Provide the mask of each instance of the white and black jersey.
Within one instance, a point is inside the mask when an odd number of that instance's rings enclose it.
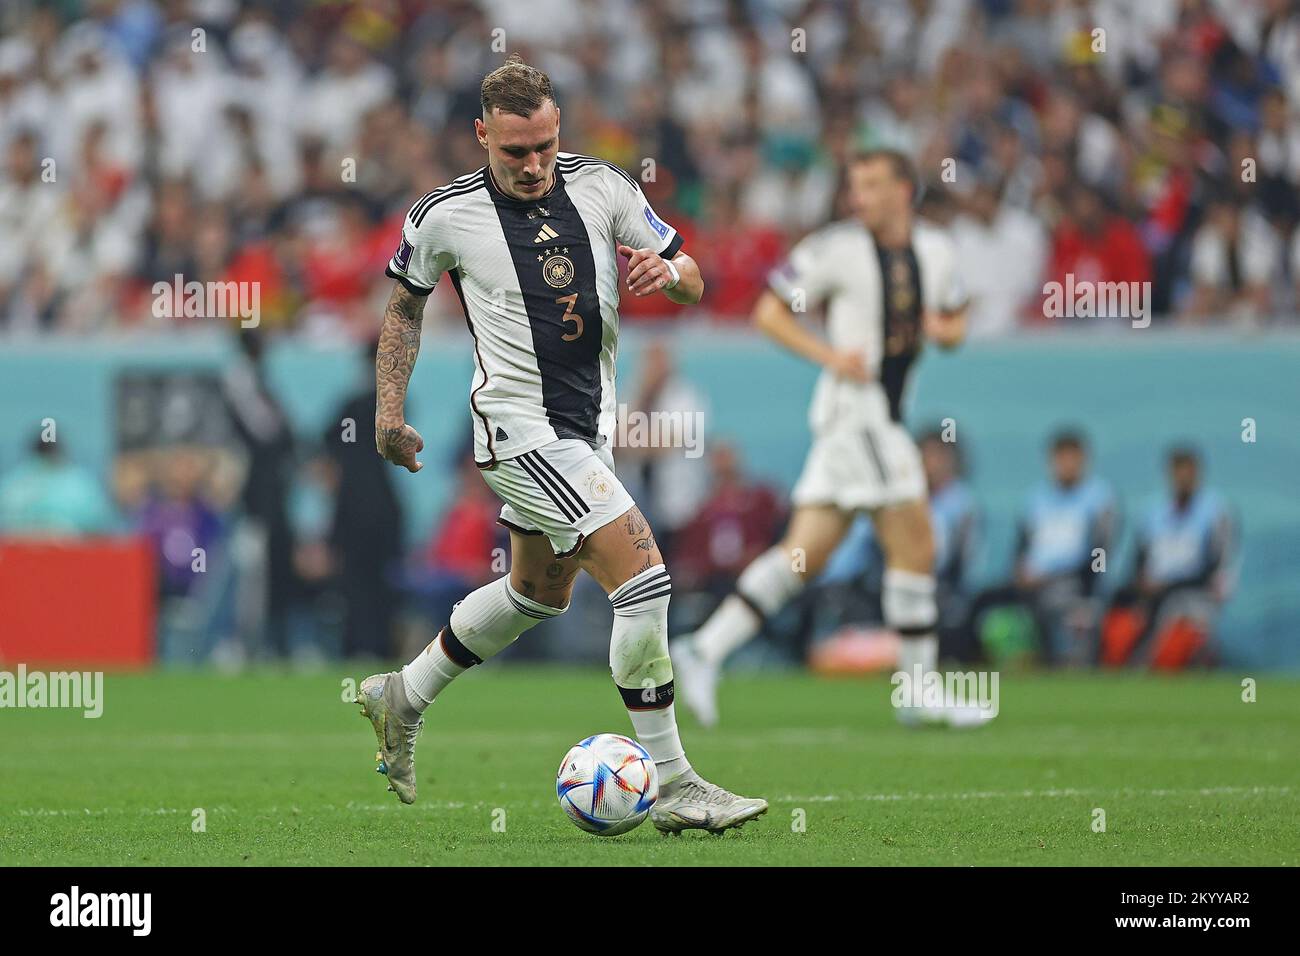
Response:
[[[461,177],[415,202],[404,223],[401,243],[385,271],[418,296],[430,293],[444,272],[449,273],[474,339],[475,370],[470,395],[477,465],[485,468],[561,439],[580,439],[595,448],[609,443],[616,422],[615,365],[618,329],[619,265],[616,244],[653,249],[666,259],[676,255],[683,242],[675,230],[656,216],[636,181],[610,162],[577,154],[559,153],[552,188],[541,198],[522,200],[502,194],[485,167]]]
[[[915,224],[909,246],[891,251],[877,245],[869,231],[857,219],[832,223],[806,237],[794,247],[786,261],[769,275],[769,286],[795,311],[809,310],[824,301],[826,305],[826,331],[829,342],[837,350],[862,350],[873,376],[869,383],[850,382],[827,371],[820,376],[809,413],[813,431],[866,422],[899,421],[909,372],[923,344],[922,317],[925,310],[954,311],[965,305],[966,295],[958,274],[952,242],[942,230],[924,223]]]

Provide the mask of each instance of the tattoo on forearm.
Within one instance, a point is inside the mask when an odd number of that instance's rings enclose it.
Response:
[[[384,422],[399,422],[403,420],[405,398],[410,377],[418,356],[425,297],[415,295],[400,284],[396,284],[386,307],[376,357],[377,420]],[[401,434],[401,428],[384,427],[376,429],[376,443],[382,455]]]

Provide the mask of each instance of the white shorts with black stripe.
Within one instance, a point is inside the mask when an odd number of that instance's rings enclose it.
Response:
[[[926,497],[924,474],[917,445],[903,426],[894,421],[884,421],[869,425],[844,423],[815,435],[802,472],[792,493],[793,505],[833,505],[845,511],[868,510],[909,501],[923,501]]]
[[[612,456],[608,448],[594,449],[579,439],[561,439],[515,457],[500,461],[495,467],[481,472],[488,485],[504,503],[499,519],[501,524],[522,534],[546,535],[556,556],[566,557],[576,553],[585,537],[627,512],[635,502],[615,475]]]

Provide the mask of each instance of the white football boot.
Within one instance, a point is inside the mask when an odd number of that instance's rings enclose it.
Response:
[[[985,710],[977,706],[953,706],[944,708],[944,719],[947,726],[960,729],[969,729],[983,726],[991,722],[993,716],[985,716]]]
[[[738,828],[768,811],[768,805],[765,799],[741,797],[706,781],[692,769],[662,787],[658,798],[650,811],[651,822],[661,834],[680,836],[684,829],[702,829],[719,836],[729,828]]]
[[[719,720],[717,692],[720,668],[703,660],[695,650],[692,639],[688,637],[674,642],[670,650],[674,672],[675,684],[680,688],[682,697],[687,707],[699,723],[706,728],[714,728]]]
[[[981,708],[972,706],[953,707],[926,706],[896,708],[896,715],[900,724],[907,727],[938,726],[965,729],[978,727],[987,723],[992,719],[984,717]]]
[[[937,707],[916,706],[896,707],[896,718],[901,725],[912,728],[934,726],[942,726],[946,724],[942,709]]]
[[[415,745],[424,724],[423,717],[414,723],[405,722],[395,709],[395,694],[405,694],[401,672],[371,675],[361,682],[357,699],[363,715],[371,721],[380,749],[376,754],[377,772],[385,774],[388,779],[388,790],[396,793],[403,804],[412,804],[416,798],[416,780],[414,762]]]

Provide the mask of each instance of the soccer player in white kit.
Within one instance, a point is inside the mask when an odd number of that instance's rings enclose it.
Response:
[[[814,440],[792,495],[793,512],[785,538],[744,569],[733,591],[695,634],[674,644],[673,654],[685,702],[706,726],[718,722],[717,685],[725,657],[760,632],[764,622],[818,575],[860,511],[869,513],[885,557],[882,602],[885,624],[901,636],[899,670],[911,675],[935,672],[937,660],[934,548],[920,454],[900,418],[908,374],[926,339],[945,349],[957,346],[965,335],[965,301],[951,244],[941,230],[913,219],[916,176],[908,157],[892,150],[873,150],[853,156],[847,178],[853,217],[830,224],[802,239],[773,274],[753,313],[756,325],[787,349],[822,366],[809,415]],[[979,717],[970,709],[922,707],[918,701],[897,711],[903,722],[974,723]],[[826,303],[826,338],[800,325],[794,315]]]
[[[379,768],[404,804],[416,800],[414,749],[426,708],[455,677],[501,651],[530,627],[566,611],[577,572],[586,569],[606,591],[615,612],[609,655],[612,675],[631,717],[635,736],[656,762],[661,789],[650,819],[662,833],[735,828],[767,811],[767,801],[737,796],[700,778],[685,757],[675,719],[673,673],[667,645],[667,610],[672,584],[650,527],[614,472],[610,443],[617,416],[614,382],[618,330],[619,254],[629,261],[628,289],[635,295],[663,294],[678,304],[698,303],[705,284],[677,232],[656,216],[635,180],[605,160],[558,152],[559,114],[548,76],[513,56],[483,79],[477,134],[488,164],[423,197],[411,209],[387,273],[396,280],[383,323],[377,359],[376,445],[383,457],[416,473],[424,441],[404,417],[405,392],[417,357],[423,304],[443,273],[450,275],[474,340],[475,371],[470,394],[476,464],[503,504],[499,520],[511,533],[511,572],[465,596],[435,640],[401,671],[374,675],[362,682],[358,699],[380,742]]]

